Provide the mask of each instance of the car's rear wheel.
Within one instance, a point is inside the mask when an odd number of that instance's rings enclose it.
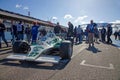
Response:
[[[13,45],[12,49],[14,53],[28,53],[30,50],[30,46],[27,42],[23,41],[16,41]]]

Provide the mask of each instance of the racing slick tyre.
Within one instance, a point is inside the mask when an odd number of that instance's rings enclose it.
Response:
[[[71,41],[72,47],[74,43],[74,38],[72,37],[67,37],[67,39],[65,39]]]
[[[23,41],[16,41],[13,45],[12,49],[14,53],[28,53],[30,50],[30,46],[27,42]]]
[[[63,59],[71,59],[73,51],[73,47],[71,42],[69,41],[63,41],[60,46],[60,57]]]

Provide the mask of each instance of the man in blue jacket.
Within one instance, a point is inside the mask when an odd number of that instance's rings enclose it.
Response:
[[[38,32],[39,25],[38,27],[37,22],[33,22],[32,31],[31,29],[32,35],[32,43],[36,42],[34,43],[36,43]]]
[[[94,45],[94,27],[98,24],[93,23],[93,19],[92,21],[91,19],[90,24],[87,25],[86,29],[88,33],[88,37],[89,49],[91,47],[91,43],[93,47]]]

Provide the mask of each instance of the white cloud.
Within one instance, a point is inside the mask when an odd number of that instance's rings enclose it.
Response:
[[[72,19],[73,18],[72,15],[68,14],[67,13],[64,17],[64,19]]]
[[[29,10],[29,7],[25,6],[23,9],[25,10]]]
[[[99,23],[104,23],[104,21],[99,21]]]
[[[115,20],[117,21],[109,22],[112,23],[120,23],[120,20]]]
[[[23,6],[20,4],[16,4],[15,8],[16,7],[17,8],[21,8],[22,9],[23,7],[23,10],[29,10],[29,7],[25,6]]]
[[[85,24],[87,22],[84,22],[84,18],[85,20],[88,16],[85,15],[85,16],[78,17],[74,22],[74,23],[78,23]]]
[[[55,17],[52,17],[52,20],[57,20],[59,18]]]
[[[21,8],[23,6],[19,4],[15,4],[17,5],[14,7],[19,8]]]
[[[79,23],[84,24],[88,24],[89,22],[82,21]]]

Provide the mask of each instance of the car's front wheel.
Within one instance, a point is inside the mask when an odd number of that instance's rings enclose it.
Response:
[[[62,59],[71,59],[73,51],[73,47],[71,42],[69,41],[63,41],[60,46],[60,55]]]

